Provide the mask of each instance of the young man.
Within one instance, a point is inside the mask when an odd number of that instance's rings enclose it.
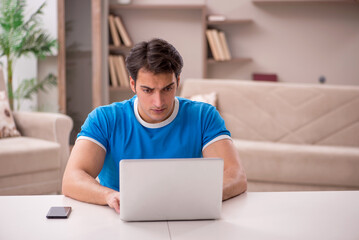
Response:
[[[132,90],[136,95],[131,99],[98,108],[91,112],[83,125],[69,159],[63,178],[63,195],[82,201],[97,204],[107,205],[119,212],[120,197],[119,186],[119,163],[121,159],[173,158],[219,157],[224,159],[223,200],[230,198],[246,191],[247,186],[245,173],[236,150],[230,138],[230,134],[216,109],[212,105],[175,97],[176,91],[180,82],[180,75],[183,65],[182,57],[172,45],[162,39],[154,39],[147,42],[141,42],[132,49],[126,60],[126,66],[130,74],[130,85]],[[95,180],[97,176],[100,181]]]

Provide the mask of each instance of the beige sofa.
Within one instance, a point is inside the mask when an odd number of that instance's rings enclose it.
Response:
[[[248,178],[248,191],[280,191],[303,190],[359,190],[359,87],[300,84],[255,82],[249,81],[210,79],[189,79],[184,81],[180,96],[185,97],[207,93],[216,92],[218,97],[217,101],[218,109],[225,121],[227,127],[231,132],[233,140],[243,162]]]
[[[17,195],[38,194],[61,193],[62,175],[68,159],[69,153],[69,137],[73,124],[72,119],[66,115],[53,113],[25,112],[14,112],[13,114],[17,128],[22,136],[20,137],[0,138],[0,195]],[[0,68],[0,90],[4,90],[5,87]]]

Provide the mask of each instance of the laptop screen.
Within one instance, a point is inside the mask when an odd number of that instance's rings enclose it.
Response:
[[[215,219],[220,217],[222,202],[223,168],[223,160],[218,158],[186,158],[184,159],[141,159],[121,160],[120,165],[120,215],[121,219],[128,221],[181,220],[210,219]]]

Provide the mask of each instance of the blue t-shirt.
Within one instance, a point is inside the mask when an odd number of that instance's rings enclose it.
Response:
[[[123,159],[177,158],[197,158],[202,157],[202,150],[210,144],[218,140],[226,138],[230,138],[230,132],[226,129],[224,121],[214,106],[205,103],[197,102],[182,98],[176,97],[174,109],[170,117],[163,122],[152,124],[143,121],[138,112],[137,105],[137,96],[132,98],[122,102],[118,102],[108,105],[99,107],[92,111],[88,116],[82,127],[81,131],[78,135],[78,139],[87,139],[96,143],[106,151],[106,155],[103,167],[98,177],[102,185],[113,189],[119,191],[119,162]]]

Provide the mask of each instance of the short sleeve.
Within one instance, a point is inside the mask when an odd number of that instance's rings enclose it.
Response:
[[[202,116],[203,121],[202,128],[202,147],[204,148],[210,144],[212,140],[216,139],[220,139],[229,138],[230,140],[230,132],[226,129],[225,122],[215,107],[208,105],[210,104],[205,104],[207,108],[203,111]]]
[[[111,132],[110,127],[111,121],[109,121],[109,117],[101,106],[92,111],[88,116],[81,128],[80,132],[77,136],[77,140],[82,139],[87,139],[97,144],[101,147],[106,151],[108,150],[109,144],[109,140],[110,136],[109,133]]]

